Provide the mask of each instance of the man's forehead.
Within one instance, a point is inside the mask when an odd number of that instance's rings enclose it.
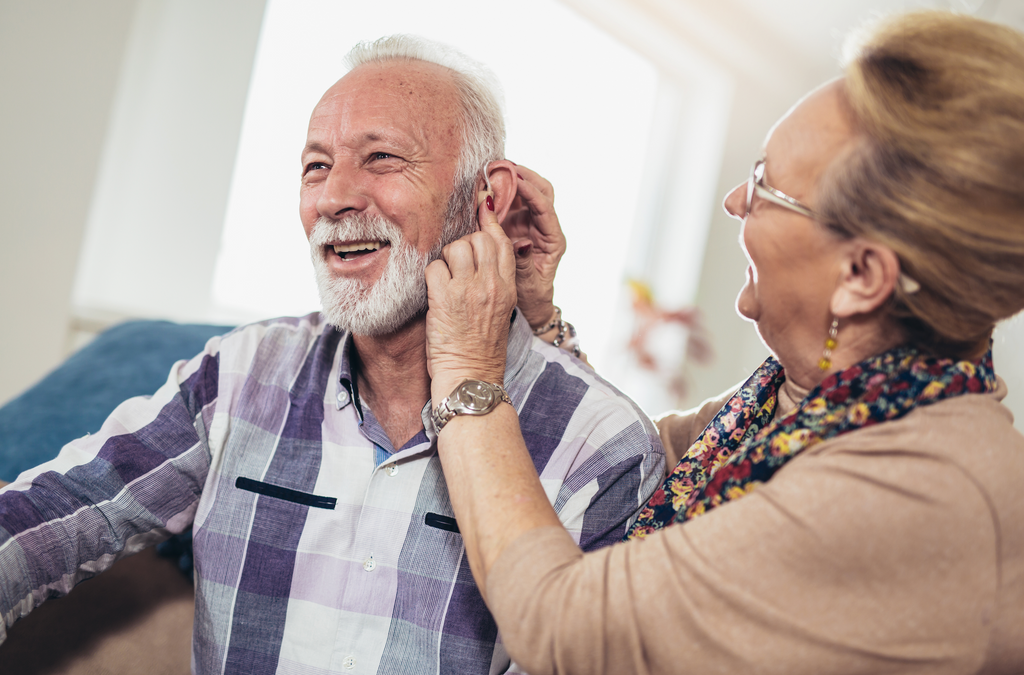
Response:
[[[402,59],[380,63],[371,63],[360,65],[338,80],[322,97],[316,108],[348,102],[363,103],[370,107],[384,107],[395,113],[405,110],[421,116],[428,112],[436,112],[438,117],[447,116],[458,104],[458,91],[455,84],[452,71],[442,66],[422,61]]]
[[[336,82],[323,96],[313,111],[310,122],[309,147],[315,142],[315,137],[324,125],[331,128],[357,126],[359,139],[364,142],[395,140],[393,136],[402,135],[402,130],[434,137],[439,134],[445,137],[452,136],[460,118],[458,92],[451,70],[438,65],[422,61],[402,59],[380,63],[369,63],[358,66]]]
[[[354,80],[367,80],[385,86],[396,84],[411,95],[427,93],[446,95],[455,93],[455,72],[444,66],[430,62],[407,58],[399,58],[385,61],[365,63],[357,66],[339,79],[338,83]]]

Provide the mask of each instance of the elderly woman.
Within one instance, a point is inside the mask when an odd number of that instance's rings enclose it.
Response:
[[[925,13],[888,20],[869,35],[841,78],[811,92],[773,128],[748,180],[725,197],[725,209],[740,222],[740,243],[751,265],[736,304],[774,354],[738,389],[693,411],[665,416],[658,423],[670,462],[668,478],[639,516],[625,542],[584,556],[560,526],[526,452],[513,406],[498,403],[488,414],[452,416],[439,434],[439,450],[470,563],[514,660],[529,673],[829,672],[1020,673],[1024,668],[1024,438],[1015,429],[988,351],[994,325],[1024,308],[1024,37],[1005,27],[947,14]],[[513,246],[496,224],[488,203],[480,208],[482,231],[454,244],[428,270],[430,301],[428,324],[433,401],[441,401],[466,379],[501,382],[504,353],[501,343],[516,296]],[[556,227],[530,172],[519,191],[534,207],[535,247],[548,280],[558,259]],[[550,287],[534,279],[519,299],[538,317],[535,303],[550,298]]]

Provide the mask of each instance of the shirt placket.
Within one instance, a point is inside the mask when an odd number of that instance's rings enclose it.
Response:
[[[359,623],[353,631],[351,621],[339,621],[331,670],[343,673],[374,672],[385,644],[379,638],[388,634],[374,622],[391,619],[378,612],[385,607],[393,607],[396,595],[399,558],[425,465],[433,451],[429,440],[393,453],[383,444],[389,441],[363,401],[352,400],[357,395],[346,383],[339,383],[337,399],[339,409],[354,403],[360,434],[369,444],[368,450],[374,453],[374,468],[366,486],[349,556],[353,568],[360,567],[361,572],[351,577],[342,594],[341,610],[354,614],[369,614],[375,617]],[[404,523],[400,528],[393,525],[399,522]]]

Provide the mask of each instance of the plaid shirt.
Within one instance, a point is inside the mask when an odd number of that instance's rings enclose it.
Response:
[[[173,367],[167,382],[154,396],[131,399],[117,408],[97,434],[69,443],[55,460],[26,472],[0,493],[0,633],[47,597],[61,595],[122,557],[194,524],[196,606],[192,665],[198,673],[515,673],[471,575],[449,500],[429,418],[430,402],[422,410],[425,428],[397,451],[358,394],[350,368],[351,337],[330,328],[318,314],[251,325],[210,341],[203,354]],[[610,544],[622,538],[628,522],[661,481],[664,457],[654,426],[636,406],[567,353],[533,338],[525,320],[516,318],[510,334],[505,382],[541,480],[563,523],[585,550]]]

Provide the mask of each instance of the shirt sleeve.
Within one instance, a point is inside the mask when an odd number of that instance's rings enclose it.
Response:
[[[203,412],[210,412],[217,396],[219,338],[213,338],[204,352],[190,361],[175,363],[166,382],[153,396],[135,397],[119,405],[104,423],[100,431],[67,444],[56,458],[24,473],[0,491],[0,643],[6,638],[7,628],[48,598],[66,594],[79,582],[105,570],[118,559],[190,527],[211,462]]]
[[[848,444],[848,451],[804,455],[787,464],[771,481],[746,496],[681,525],[672,526],[649,537],[583,554],[561,528],[543,528],[523,534],[502,553],[488,577],[487,597],[512,659],[532,675],[555,673],[696,673],[719,672],[797,673],[975,673],[981,665],[990,634],[990,617],[998,586],[997,530],[985,496],[959,467],[924,453],[894,448],[868,453]]]
[[[562,440],[566,449],[541,472],[542,481],[548,475],[561,472],[559,468],[572,460],[573,466],[561,479],[557,496],[552,496],[552,503],[562,522],[584,551],[594,550],[620,541],[637,513],[664,479],[664,453],[654,424],[622,398],[587,411],[582,429]]]

